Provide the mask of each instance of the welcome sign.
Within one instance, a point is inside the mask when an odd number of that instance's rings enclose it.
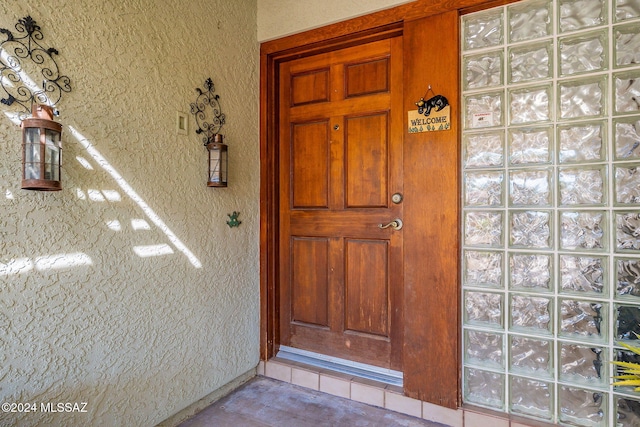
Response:
[[[408,133],[416,133],[448,130],[451,126],[450,117],[450,107],[446,98],[440,94],[426,100],[422,99],[416,103],[418,110],[408,111]]]

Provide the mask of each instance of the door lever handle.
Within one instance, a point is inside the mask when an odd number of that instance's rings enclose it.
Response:
[[[394,229],[395,230],[399,230],[403,227],[403,223],[401,219],[398,218],[385,225],[381,224],[377,224],[380,229],[385,229],[390,227]]]

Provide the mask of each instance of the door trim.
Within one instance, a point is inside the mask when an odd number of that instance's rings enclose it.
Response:
[[[454,32],[458,40],[458,16],[463,13],[515,2],[517,0],[417,0],[393,8],[261,44],[260,67],[260,290],[261,297],[260,314],[260,359],[267,360],[275,356],[279,342],[278,240],[279,172],[277,156],[278,152],[278,66],[282,61],[394,36],[411,32],[414,40],[418,40],[419,33],[423,28],[421,20],[440,14],[447,14],[441,22]],[[447,272],[440,270],[427,274],[423,271],[414,271],[414,281],[437,279],[438,294],[434,306],[439,315],[446,309],[438,305],[446,298],[452,309],[441,319],[431,314],[426,315],[426,321],[437,320],[438,324],[430,325],[429,330],[433,335],[425,342],[407,349],[407,339],[405,335],[405,351],[412,354],[411,367],[404,366],[405,378],[404,393],[408,396],[455,409],[461,405],[460,298],[458,235],[459,231],[458,214],[460,195],[458,172],[459,164],[455,164],[447,195],[447,202],[455,219],[449,224],[454,243],[453,248],[443,248],[444,255],[439,255],[432,249],[435,265],[447,256]],[[425,67],[434,61],[424,53],[416,52],[416,57],[405,63],[404,82],[404,106],[408,110],[425,91]],[[456,155],[458,135],[455,148],[449,145],[445,154],[450,162]],[[437,358],[431,363],[425,355],[433,356],[433,348],[437,354],[447,354],[446,358]],[[443,323],[455,329],[441,332]],[[447,231],[429,233],[440,238]],[[454,94],[453,102],[458,105],[459,91]],[[452,110],[452,117],[456,117],[458,106]],[[453,241],[450,235],[446,240]],[[438,184],[434,178],[432,184]],[[414,136],[416,142],[420,137]]]

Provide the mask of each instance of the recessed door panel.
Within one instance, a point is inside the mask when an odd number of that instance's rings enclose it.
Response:
[[[308,123],[296,123],[291,126],[291,168],[292,208],[327,208],[329,201],[329,121],[324,121]]]
[[[384,92],[388,92],[390,88],[389,84],[390,80],[389,71],[390,73],[390,63],[389,58],[383,58],[360,63],[345,65],[345,75],[346,97],[350,97],[377,93]]]
[[[292,321],[308,323],[313,325],[328,326],[328,248],[329,250],[328,239],[293,237],[291,248],[292,267],[291,272],[291,305]]]
[[[388,201],[389,148],[388,141],[389,125],[389,112],[384,112],[363,116],[346,118],[346,136],[345,140],[346,150],[346,184],[347,206],[356,208],[369,207],[385,207]]]
[[[295,106],[318,102],[325,102],[329,100],[329,68],[309,71],[302,73],[291,75],[291,93],[290,102],[291,106]]]
[[[346,279],[345,326],[346,330],[354,331],[387,337],[389,333],[389,319],[388,266],[389,258],[388,254],[389,246],[387,240],[370,240],[346,239],[345,274]]]

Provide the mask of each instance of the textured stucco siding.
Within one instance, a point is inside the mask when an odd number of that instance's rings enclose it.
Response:
[[[258,0],[258,40],[262,42],[297,33],[374,12],[386,9],[416,0],[324,0],[320,1],[312,0]]]
[[[44,46],[57,48],[60,71],[71,79],[72,92],[63,94],[58,106],[63,127],[63,191],[49,193],[20,190],[21,146],[20,128],[5,115],[16,108],[0,104],[0,402],[37,403],[36,414],[0,413],[0,426],[152,426],[253,368],[259,360],[259,186],[257,5],[255,0],[92,0],[12,1],[0,2],[0,27],[14,31],[17,20],[30,14],[42,28]],[[207,152],[196,133],[189,106],[208,77],[212,78],[228,123],[221,129],[229,146],[229,188],[206,188]],[[40,403],[87,402],[86,413],[42,413]],[[176,132],[176,112],[188,114],[189,135]],[[242,223],[238,228],[227,227],[228,213],[239,210]]]

